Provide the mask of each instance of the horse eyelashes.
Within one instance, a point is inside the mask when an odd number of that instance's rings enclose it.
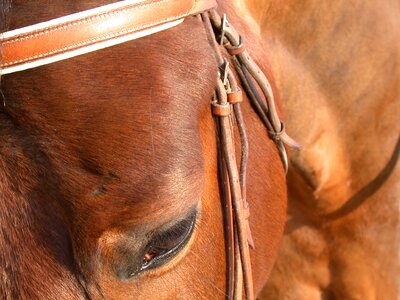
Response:
[[[167,262],[180,252],[190,239],[195,227],[197,212],[193,211],[186,219],[182,220],[170,228],[163,232],[156,234],[149,242],[144,253],[142,265],[139,272],[157,267]]]

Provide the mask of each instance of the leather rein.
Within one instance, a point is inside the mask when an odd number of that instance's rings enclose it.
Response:
[[[241,89],[229,64],[233,65],[249,100],[266,128],[271,139],[276,143],[286,173],[288,162],[284,144],[293,147],[298,147],[297,143],[286,134],[284,124],[278,116],[271,86],[267,78],[248,53],[244,45],[244,40],[228,22],[225,15],[221,17],[216,10],[216,0],[126,0],[86,11],[0,34],[1,54],[0,75],[17,72],[66,59],[129,41],[161,31],[180,24],[186,17],[200,14],[209,38],[215,50],[220,71],[217,77],[217,87],[211,103],[212,112],[215,118],[217,130],[218,158],[218,170],[223,211],[227,258],[227,274],[226,295],[227,299],[241,299],[243,295],[250,300],[255,300],[250,257],[250,248],[254,248],[249,223],[249,205],[246,200],[246,170],[248,155],[248,143],[240,105],[243,99]],[[234,125],[238,126],[241,148],[241,156],[239,167],[236,161],[234,134]],[[230,57],[226,60],[220,49],[225,48]]]

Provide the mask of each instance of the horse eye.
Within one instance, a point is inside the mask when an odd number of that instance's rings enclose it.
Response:
[[[190,238],[193,232],[195,226],[196,218],[196,212],[190,214],[188,218],[182,220],[170,228],[165,231],[154,236],[148,244],[145,252],[143,258],[143,262],[140,271],[157,267],[164,263],[170,259],[174,256],[186,245]]]

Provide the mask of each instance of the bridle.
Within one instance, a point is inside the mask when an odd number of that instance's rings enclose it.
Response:
[[[276,143],[286,173],[288,164],[284,143],[294,148],[299,145],[286,134],[284,124],[278,116],[271,86],[267,78],[245,49],[244,40],[227,21],[226,16],[222,17],[216,11],[216,0],[127,0],[15,30],[3,33],[0,38],[2,56],[0,67],[0,74],[7,74],[24,70],[66,59],[132,40],[164,30],[180,24],[186,17],[200,14],[212,45],[215,50],[217,60],[220,70],[217,79],[217,87],[211,103],[212,112],[216,120],[218,148],[218,170],[224,219],[227,259],[227,275],[226,294],[228,299],[240,299],[243,294],[242,285],[246,299],[254,299],[253,284],[249,248],[254,246],[248,221],[249,213],[249,205],[246,200],[246,169],[248,154],[248,144],[240,104],[242,100],[242,92],[232,70],[229,65],[230,60],[251,103],[266,128],[271,139]],[[234,138],[234,124],[238,125],[241,147],[240,167],[237,167]],[[220,48],[225,48],[230,57],[226,60]]]
[[[221,193],[221,198],[223,202],[225,234],[227,255],[227,294],[229,299],[236,299],[242,295],[241,283],[243,279],[246,299],[254,299],[253,284],[249,248],[254,248],[254,243],[252,237],[248,220],[249,216],[249,205],[246,199],[246,172],[248,156],[248,142],[240,106],[243,99],[241,90],[227,59],[225,59],[220,48],[225,48],[228,53],[247,95],[259,117],[267,128],[270,137],[276,144],[286,173],[287,172],[288,162],[284,143],[292,147],[300,146],[286,134],[284,124],[280,119],[277,113],[272,88],[267,78],[248,53],[245,47],[244,40],[228,22],[226,16],[222,17],[213,9],[202,14],[202,18],[215,50],[220,69],[217,86],[212,103],[212,111],[216,119],[219,158],[218,162]],[[234,124],[238,126],[241,148],[240,168],[237,167],[234,139]],[[259,95],[256,83],[264,96]]]

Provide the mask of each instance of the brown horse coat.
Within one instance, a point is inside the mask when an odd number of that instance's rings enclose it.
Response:
[[[282,99],[288,127],[293,137],[303,144],[303,148],[292,155],[289,177],[289,215],[284,238],[278,261],[265,292],[265,298],[270,299],[396,299],[400,296],[400,254],[399,217],[400,171],[398,160],[399,153],[400,111],[400,7],[398,1],[364,1],[360,0],[344,1],[259,1],[247,0],[248,8],[253,12],[255,29],[259,31],[268,47],[272,67]],[[244,0],[236,3],[244,9]]]

